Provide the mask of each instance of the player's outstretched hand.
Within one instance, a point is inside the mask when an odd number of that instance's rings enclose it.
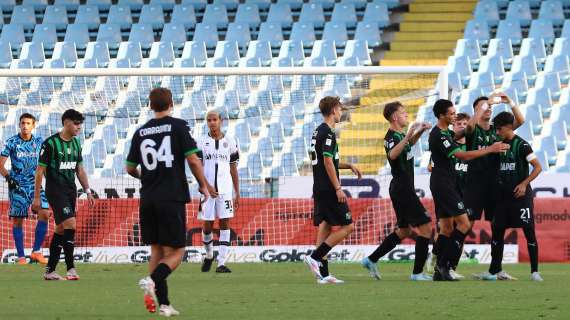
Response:
[[[489,148],[491,153],[500,153],[509,150],[510,146],[509,144],[506,144],[502,142],[495,142],[494,144],[488,147]]]
[[[362,178],[362,173],[356,166],[351,164],[350,167],[351,171],[356,175],[359,180]]]
[[[339,203],[346,203],[347,199],[347,197],[345,193],[342,189],[337,190],[336,193],[338,200]]]
[[[523,183],[521,183],[517,185],[514,190],[514,194],[515,198],[519,198],[524,197],[524,196],[526,193],[527,185]]]
[[[218,192],[217,191],[214,187],[209,184],[208,183],[207,188],[208,193],[212,198],[216,198],[218,196]]]
[[[89,208],[94,208],[95,204],[95,199],[92,193],[87,193],[87,197]]]

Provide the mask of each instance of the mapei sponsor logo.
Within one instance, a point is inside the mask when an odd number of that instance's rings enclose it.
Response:
[[[73,161],[74,162],[61,162],[60,165],[59,169],[62,170],[70,170],[68,169],[75,170],[76,168],[77,162]]]
[[[501,163],[501,167],[500,170],[503,171],[514,171],[516,167],[516,163]]]

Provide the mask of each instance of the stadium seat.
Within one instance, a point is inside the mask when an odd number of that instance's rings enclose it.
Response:
[[[42,68],[45,60],[44,48],[41,42],[27,42],[23,44],[22,49],[20,55],[20,62],[29,61],[33,68]]]
[[[483,56],[481,60],[479,67],[479,72],[492,72],[495,79],[495,84],[501,84],[505,71],[503,60],[500,56]]]
[[[254,153],[250,153],[247,160],[247,165],[250,169],[250,173],[252,176],[252,178],[259,177],[264,167],[270,167],[273,161],[274,153],[274,149],[272,145],[271,139],[269,137],[265,137],[258,140],[258,151]],[[252,161],[252,157],[254,158]]]
[[[499,23],[496,36],[496,39],[510,39],[513,45],[519,45],[522,40],[522,34],[520,22],[517,20],[501,20]]]
[[[215,24],[218,29],[225,29],[229,23],[227,10],[225,6],[221,4],[210,4],[206,6],[206,7],[202,22],[208,24]],[[198,31],[195,32],[198,33]]]
[[[187,40],[184,24],[180,23],[168,23],[164,25],[161,36],[160,41],[164,43],[171,43],[173,47],[178,50],[183,48]]]
[[[379,30],[377,23],[359,22],[357,25],[356,31],[354,37],[355,40],[366,40],[370,48],[375,48],[380,46],[382,42],[381,39],[381,33]]]
[[[110,49],[118,49],[122,41],[121,27],[119,24],[107,23],[105,24],[101,24],[98,30],[96,41],[101,42],[106,42]]]
[[[287,4],[290,6],[291,10],[301,10],[304,0],[278,0],[279,3]],[[319,1],[312,1],[310,2],[316,3]],[[331,5],[329,9],[332,9],[332,5]],[[324,6],[323,4],[323,8],[328,9]]]
[[[551,122],[545,126],[545,130],[543,132],[545,136],[550,136],[555,137],[557,144],[556,146],[558,151],[566,149],[568,139],[567,137],[568,129],[567,125],[565,121],[554,121],[556,122]]]
[[[90,42],[87,46],[85,56],[85,60],[92,60],[96,62],[97,67],[107,67],[110,60],[110,56],[107,44],[104,42]]]
[[[557,0],[549,0],[545,1],[541,1],[541,4],[539,12],[539,19],[543,19],[552,21],[555,25],[560,26],[564,24],[565,20],[564,12],[562,2]]]
[[[532,20],[532,21],[529,33],[529,38],[542,39],[546,44],[551,45],[554,43],[555,37],[553,25],[551,20],[541,19],[537,20]]]
[[[537,148],[539,153],[544,152],[546,156],[546,159],[548,163],[548,167],[553,166],[556,164],[557,156],[557,145],[556,138],[553,136],[544,136],[540,141]]]
[[[125,29],[130,28],[133,22],[131,13],[131,9],[129,6],[121,5],[112,5],[109,10],[109,15],[108,13],[107,21],[120,24],[121,28]]]
[[[337,47],[344,48],[348,39],[348,33],[346,27],[343,23],[329,22],[325,24],[324,32],[322,39],[325,40],[334,41]]]
[[[248,3],[246,4],[242,4],[238,7],[234,21],[240,23],[247,23],[250,28],[256,28],[260,25],[261,21],[258,6],[255,4]]]
[[[347,28],[355,28],[358,20],[356,16],[356,12],[353,4],[341,3],[337,3],[334,7],[331,18],[330,22],[344,23]],[[365,20],[368,21],[373,21],[378,22],[380,17],[373,16],[379,12],[374,12],[367,18],[373,20]],[[379,23],[380,27],[382,25]]]
[[[86,5],[92,5],[97,6],[100,11],[107,11],[110,9],[112,2],[111,0],[87,0],[86,3]]]
[[[118,0],[118,4],[121,5],[129,6],[130,7],[132,11],[140,11],[144,4],[144,1],[142,0]]]
[[[187,4],[186,5],[175,5],[172,15],[171,13],[171,18],[170,23],[184,24],[185,28],[191,29],[195,27],[197,21],[194,6]]]
[[[552,105],[552,100],[550,92],[548,88],[533,88],[529,90],[527,95],[526,104],[529,105],[536,104],[540,104],[543,108],[543,112],[550,113],[550,109]]]
[[[479,40],[481,44],[486,44],[490,38],[490,32],[488,22],[484,20],[475,19],[477,20],[469,20],[466,25],[463,38],[468,39],[472,39]]]
[[[366,40],[348,40],[346,46],[345,50],[342,57],[346,59],[351,58],[357,58],[357,65],[372,65],[372,60],[371,60],[367,42]]]
[[[56,43],[58,39],[57,36],[57,31],[55,25],[49,24],[37,24],[35,27],[32,39],[33,42],[42,42],[45,49],[49,51],[53,50]]]
[[[280,23],[282,27],[287,29],[290,28],[293,21],[292,16],[290,5],[281,3],[278,3],[271,5],[267,18],[265,22]]]
[[[181,5],[191,5],[196,10],[194,11],[202,12],[204,11],[208,2],[207,0],[182,0],[181,3]]]
[[[65,34],[64,41],[74,43],[77,49],[82,50],[86,48],[87,44],[90,40],[88,26],[87,24],[69,24]]]
[[[161,6],[164,10],[165,11],[172,11],[177,1],[175,0],[150,0],[149,4],[152,5],[157,5]]]
[[[128,61],[128,65],[132,67],[140,67],[142,60],[142,53],[140,44],[137,42],[122,42],[119,47],[117,57],[117,61]]]
[[[544,68],[544,72],[550,73],[554,72],[558,72],[560,76],[562,83],[568,84],[569,77],[570,73],[570,61],[568,55],[549,55],[546,59]]]
[[[51,24],[55,25],[58,30],[64,30],[67,26],[68,23],[67,10],[65,6],[52,5],[47,7],[45,11],[42,23],[45,24]]]
[[[173,65],[175,57],[173,48],[172,43],[168,42],[154,42],[151,47],[149,57],[149,59],[157,59],[161,61],[164,67],[170,67]]]
[[[132,42],[136,42],[140,43],[142,49],[147,51],[151,47],[154,40],[154,35],[152,25],[148,24],[138,23],[132,25],[128,41]]]
[[[568,38],[556,38],[553,50],[552,55],[558,56],[559,55],[568,55],[568,52],[570,52],[570,37]]]
[[[504,79],[502,85],[502,91],[510,91],[515,89],[518,95],[516,98],[521,99],[525,96],[528,89],[528,81],[526,75],[522,73],[517,74],[510,72],[504,75]]]
[[[311,3],[316,3],[321,4],[321,5],[325,11],[328,11],[333,10],[335,4],[335,0],[310,0]]]
[[[533,125],[532,121],[525,121],[520,127],[515,130],[515,133],[525,140],[529,142],[532,142],[534,137],[534,133],[533,129],[534,125]]]
[[[320,29],[324,27],[325,19],[324,13],[323,9],[321,5],[317,3],[304,3],[302,7],[298,22],[308,23],[312,23],[315,28]]]
[[[283,39],[282,27],[280,23],[270,22],[261,23],[260,28],[258,35],[258,41],[269,41],[272,47],[276,48],[281,46],[284,38]]]
[[[74,23],[75,24],[86,24],[89,29],[95,29],[99,27],[100,21],[100,15],[98,6],[94,5],[82,5],[78,8]]]
[[[272,59],[272,54],[270,44],[268,41],[251,41],[246,54],[246,58],[259,58],[262,65],[265,66],[270,66]]]
[[[279,122],[273,122],[269,124],[269,130],[268,135],[271,140],[273,147],[276,151],[281,151],[283,148],[285,140],[283,125]]]
[[[563,38],[570,38],[570,19],[566,20],[565,20],[562,31],[561,36]]]
[[[237,66],[240,60],[239,48],[237,42],[233,41],[219,41],[215,50],[214,55],[214,59],[219,58],[225,58],[227,61],[229,66],[233,67]]]
[[[506,16],[506,20],[519,21],[521,27],[527,27],[530,25],[532,18],[529,1],[524,0],[513,0],[515,1],[510,1],[507,9]]]
[[[216,47],[218,40],[217,24],[213,23],[199,23],[196,25],[196,29],[194,33],[193,42],[203,42],[207,49],[213,49]]]
[[[200,67],[204,67],[208,58],[205,43],[203,42],[186,42],[181,57],[184,61],[186,59],[190,59],[194,62],[196,66]]]
[[[522,43],[519,55],[524,56],[534,56],[537,62],[540,62],[541,66],[545,62],[546,58],[546,53],[544,40],[540,38],[524,38]]]
[[[515,74],[520,74],[524,73],[529,81],[533,82],[538,72],[537,69],[536,59],[532,56],[519,56],[514,57],[511,72]]]
[[[10,68],[13,59],[12,52],[11,48],[9,43],[1,42],[0,43],[0,68]]]
[[[388,11],[387,5],[383,3],[376,3],[370,2],[366,4],[366,8],[363,19],[362,21],[367,22],[373,22],[377,23],[380,28],[388,27],[390,24],[390,19]]]
[[[5,43],[9,43],[13,51],[19,51],[22,45],[25,41],[24,31],[22,25],[16,24],[10,24],[2,26],[2,32],[0,36],[0,42]]]
[[[22,3],[22,5],[32,7],[34,10],[39,11],[45,11],[45,10],[49,3],[48,4],[48,0],[23,0]],[[14,9],[16,8],[15,6]]]
[[[454,56],[467,56],[471,63],[478,65],[481,55],[480,46],[478,40],[474,39],[458,39],[455,51]]]
[[[304,61],[305,57],[303,47],[303,43],[300,41],[295,41],[287,40],[283,42],[281,48],[279,52],[279,58],[284,58],[291,59],[293,65],[298,66],[302,65]]]
[[[36,18],[35,13],[33,7],[24,5],[15,6],[12,12],[10,21],[10,25],[17,25],[21,26],[24,30],[33,30],[36,23]]]
[[[485,0],[477,2],[477,4],[474,13],[474,18],[480,20],[486,21],[489,25],[493,26],[497,26],[500,20],[499,15],[499,10],[496,1],[492,0]]]
[[[139,23],[151,24],[154,30],[160,30],[163,28],[164,20],[164,16],[165,16],[162,5],[150,4],[143,6],[141,12],[139,19]]]
[[[336,51],[335,42],[331,40],[318,40],[315,41],[311,55],[312,58],[317,58],[321,57],[325,59],[327,66],[331,66],[336,64],[337,56]]]
[[[495,82],[493,72],[479,72],[473,73],[469,83],[468,89],[475,89],[479,88],[487,95],[493,92],[495,88]]]
[[[280,161],[280,166],[283,167],[284,173],[283,171],[284,176],[294,176],[299,175],[296,159],[295,154],[291,152],[287,152],[287,153],[282,154]]]
[[[536,79],[535,88],[539,89],[544,88],[548,88],[550,92],[551,96],[554,100],[557,100],[561,93],[561,85],[560,78],[558,73],[550,73],[542,72],[538,74]]]
[[[226,36],[226,41],[230,41],[237,42],[238,46],[239,46],[240,52],[243,52],[248,45],[251,40],[251,36],[249,26],[246,22],[235,22],[229,24],[228,29]]]
[[[290,37],[290,40],[297,41],[302,41],[304,47],[311,48],[313,44],[316,39],[315,33],[313,25],[308,23],[297,22],[293,24],[293,25]]]
[[[530,121],[532,124],[531,128],[533,129],[534,134],[539,134],[541,133],[544,122],[543,114],[542,110],[542,106],[537,104],[527,104],[522,110],[526,121]]]
[[[246,0],[245,2],[246,6],[248,4],[252,4],[257,6],[259,10],[266,11],[268,11],[269,7],[271,6],[272,2],[271,0]],[[239,6],[238,9],[239,11]]]

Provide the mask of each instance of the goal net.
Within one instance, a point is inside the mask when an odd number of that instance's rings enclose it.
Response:
[[[303,68],[74,69],[34,69],[0,70],[0,135],[2,143],[18,132],[19,116],[27,111],[37,118],[34,134],[45,139],[61,129],[61,114],[70,107],[82,112],[86,118],[79,136],[82,144],[84,164],[97,199],[95,207],[90,209],[80,188],[77,209],[76,260],[87,262],[142,262],[148,260],[149,250],[141,244],[138,210],[139,181],[126,176],[124,162],[134,131],[153,116],[148,104],[149,90],[160,86],[169,88],[173,92],[174,106],[173,116],[188,120],[194,138],[208,133],[204,118],[207,111],[216,110],[222,114],[224,132],[237,140],[240,152],[239,170],[241,202],[231,223],[231,252],[228,261],[298,261],[301,254],[314,247],[316,230],[312,222],[312,170],[308,154],[312,132],[322,121],[318,106],[319,100],[326,95],[339,96],[347,108],[337,131],[342,162],[354,163],[364,172],[363,180],[358,180],[348,170],[341,170],[341,183],[350,197],[349,202],[356,230],[335,252],[342,261],[356,260],[367,246],[374,246],[394,229],[395,218],[388,194],[389,174],[382,140],[388,125],[382,115],[383,106],[388,102],[399,100],[406,106],[411,121],[427,119],[428,106],[440,97],[447,97],[447,78],[439,76],[441,67],[322,67]],[[201,226],[197,218],[199,194],[194,179],[186,167],[193,200],[187,206],[187,261],[201,261]],[[4,264],[15,259],[12,225],[8,217],[9,205],[7,184],[2,180],[0,184],[0,250]],[[414,149],[417,172],[425,170],[428,159],[426,134]],[[31,212],[24,225],[26,255],[30,253],[33,241],[36,216]],[[54,226],[51,218],[49,230],[43,248],[48,247]],[[425,201],[429,211],[432,203]]]

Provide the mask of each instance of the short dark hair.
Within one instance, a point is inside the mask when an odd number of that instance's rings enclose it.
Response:
[[[20,123],[22,120],[23,119],[31,119],[35,124],[36,120],[36,117],[29,113],[23,113],[19,118]]]
[[[471,116],[469,114],[465,113],[458,113],[456,116],[456,121],[458,121],[467,120],[467,121],[471,119]]]
[[[444,115],[446,114],[448,109],[453,106],[453,103],[449,100],[444,99],[440,99],[435,102],[435,103],[433,107],[433,112],[436,118],[440,119],[439,118],[440,115]]]
[[[395,101],[386,104],[383,111],[383,115],[387,121],[391,122],[391,118],[394,113],[401,107],[403,107],[403,106],[399,101]]]
[[[500,128],[509,125],[514,125],[514,116],[513,114],[509,112],[503,111],[496,115],[493,120],[493,124],[496,128]]]
[[[64,123],[64,121],[68,119],[75,122],[78,121],[82,123],[85,119],[85,118],[82,113],[74,109],[67,109],[63,114],[61,118],[62,122],[63,125]]]
[[[475,108],[480,101],[487,101],[490,99],[486,96],[481,96],[477,98],[476,98],[472,106],[474,110]]]
[[[323,116],[327,116],[331,114],[336,106],[341,104],[340,99],[339,97],[335,96],[327,96],[323,98],[322,98],[319,103],[319,108]]]
[[[152,89],[149,95],[150,106],[153,111],[158,112],[166,111],[173,104],[172,95],[171,91],[167,88],[156,88]]]

